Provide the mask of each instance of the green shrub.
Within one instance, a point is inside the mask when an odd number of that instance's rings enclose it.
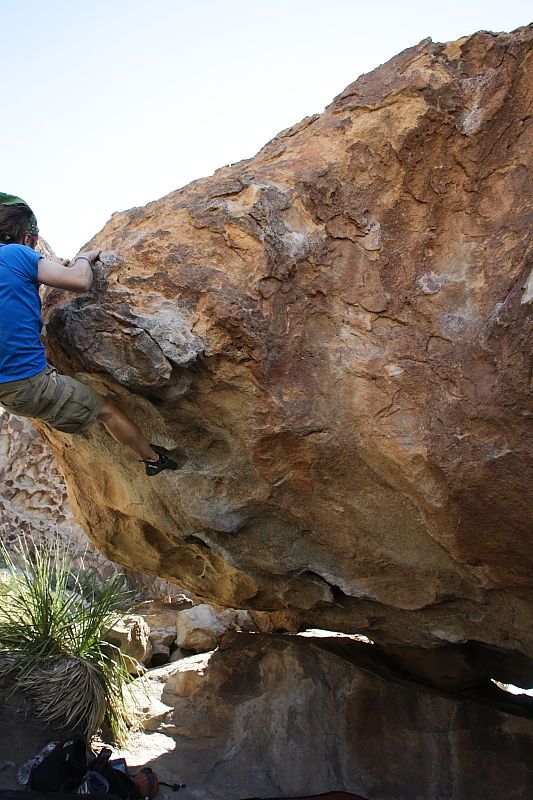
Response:
[[[117,618],[119,610],[123,612],[130,609],[135,595],[125,587],[124,576],[115,575],[101,584],[94,568],[75,570],[66,545],[58,544],[50,549],[38,547],[30,540],[21,539],[14,557],[1,547],[8,572],[2,579],[3,596],[0,611],[0,675],[25,692],[40,717],[46,722],[65,729],[83,732],[90,739],[106,723],[116,741],[123,741],[135,714],[128,686],[130,679],[127,659],[118,648],[106,641],[105,633]]]

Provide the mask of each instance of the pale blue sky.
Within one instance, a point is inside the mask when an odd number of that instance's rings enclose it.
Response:
[[[43,235],[61,256],[70,256],[101,227],[114,211],[143,204],[231,162],[253,155],[269,138],[307,115],[321,111],[347,84],[428,35],[435,41],[448,41],[478,30],[509,31],[530,21],[532,4],[518,0],[463,0],[402,2],[345,0],[86,0],[27,0],[23,3],[0,0],[3,68],[0,139],[0,190],[19,194],[35,209]]]

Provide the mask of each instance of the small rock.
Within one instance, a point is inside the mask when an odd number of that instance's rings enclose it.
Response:
[[[172,627],[150,629],[149,639],[154,647],[158,644],[164,645],[165,647],[170,648],[175,641],[177,636],[177,632],[176,625]]]
[[[258,629],[249,611],[245,610],[227,609],[217,615],[220,622],[225,626],[226,630],[234,630],[251,632],[259,630]]]
[[[209,604],[201,604],[190,609],[185,610],[179,613],[177,619],[177,645],[197,653],[209,651],[217,647],[227,629]]]
[[[152,656],[152,645],[149,639],[149,627],[141,616],[137,615],[127,615],[120,618],[107,632],[107,638],[113,644],[119,647],[123,654],[134,660],[129,663],[129,673],[137,675],[144,671],[138,667],[142,664],[145,664],[149,662]],[[138,662],[137,666],[134,662]]]
[[[173,722],[173,707],[166,704],[161,698],[164,685],[162,682],[145,680],[143,682],[143,689],[138,695],[138,700],[141,706],[141,713],[140,722],[141,726],[144,731],[157,731],[172,734],[177,732]]]

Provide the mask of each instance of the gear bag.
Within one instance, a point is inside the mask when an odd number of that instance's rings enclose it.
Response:
[[[123,759],[114,766],[110,759],[112,752],[110,748],[103,748],[94,760],[89,758],[85,738],[77,736],[57,744],[46,756],[42,762],[35,765],[30,772],[27,788],[38,792],[76,793],[82,795],[101,795],[110,794],[118,796],[124,800],[154,800],[159,790],[159,784],[156,774],[148,766],[132,777],[128,774]]]

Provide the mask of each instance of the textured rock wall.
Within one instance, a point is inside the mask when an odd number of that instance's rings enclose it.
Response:
[[[57,537],[70,543],[72,553],[77,558],[91,550],[90,557],[99,561],[96,549],[92,548],[86,534],[78,524],[69,508],[64,480],[55,463],[54,457],[28,420],[11,416],[0,409],[0,484],[2,488],[0,496],[0,538],[8,547],[12,547],[21,535],[27,534],[37,541],[51,545]]]
[[[66,485],[51,450],[39,435],[28,419],[11,416],[0,409],[0,539],[11,552],[18,546],[21,537],[27,536],[35,543],[49,547],[58,542],[66,545],[75,562],[96,567],[102,580],[121,568],[104,557],[94,545],[83,528],[77,523],[69,504]],[[175,583],[134,571],[126,571],[127,584],[142,596],[167,598],[178,595],[181,590]]]
[[[200,796],[206,800],[249,797],[294,797],[338,790],[354,792],[372,800],[526,800],[530,795],[533,773],[530,756],[533,733],[533,721],[494,707],[431,692],[393,675],[370,672],[364,663],[351,663],[298,637],[282,638],[243,634],[227,637],[215,653],[186,659],[151,672],[148,676],[158,728],[174,738],[175,746],[151,764],[157,771],[169,772],[186,784],[185,800]]]
[[[252,159],[222,169],[149,205],[114,215],[92,242],[104,249],[93,290],[79,298],[53,290],[47,295],[48,347],[53,362],[118,400],[156,443],[185,449],[189,459],[183,470],[148,481],[131,456],[118,448],[98,426],[77,439],[43,430],[66,476],[77,517],[106,556],[127,566],[175,579],[198,595],[240,608],[297,610],[304,624],[363,633],[388,646],[434,647],[446,643],[482,642],[502,659],[533,655],[532,604],[531,406],[527,381],[531,304],[529,99],[531,27],[508,34],[481,33],[444,45],[425,40],[346,88],[320,116],[309,117],[276,137]]]
[[[140,698],[145,711],[144,732],[131,738],[125,751],[114,749],[114,757],[124,756],[134,772],[149,764],[163,782],[187,784],[175,795],[162,786],[161,797],[188,800],[233,800],[249,797],[293,797],[335,790],[347,790],[375,800],[531,800],[533,720],[498,707],[429,691],[382,669],[369,671],[362,652],[352,663],[321,647],[298,638],[240,634],[227,637],[216,652],[196,655],[148,672]],[[53,738],[65,739],[65,731],[44,729],[20,696],[4,692],[0,697],[3,723],[0,732],[0,789],[16,790],[16,769]]]

